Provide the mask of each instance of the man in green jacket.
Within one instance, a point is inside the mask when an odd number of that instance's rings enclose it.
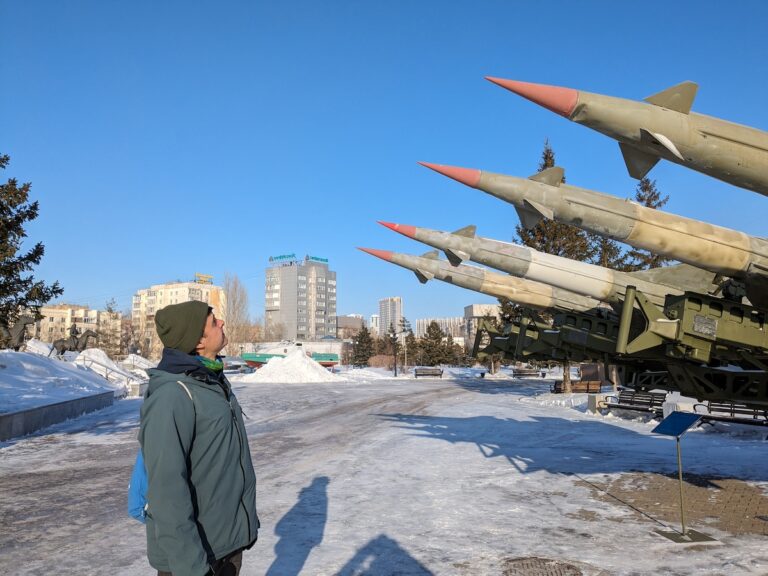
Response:
[[[156,312],[155,321],[158,334],[165,347],[157,369],[150,370],[149,385],[141,411],[140,441],[148,477],[147,502],[147,553],[149,562],[161,576],[234,576],[239,573],[243,552],[256,542],[259,525],[255,504],[256,477],[253,468],[241,409],[223,372],[223,364],[217,355],[228,342],[223,330],[224,322],[216,318],[211,308],[203,302],[191,301],[166,307]]]

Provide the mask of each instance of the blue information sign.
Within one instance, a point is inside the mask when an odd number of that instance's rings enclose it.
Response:
[[[679,437],[700,421],[702,415],[690,412],[674,411],[652,430],[653,433],[670,436]]]

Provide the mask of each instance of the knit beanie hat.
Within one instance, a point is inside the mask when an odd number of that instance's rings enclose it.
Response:
[[[194,351],[203,334],[208,313],[211,309],[206,303],[195,300],[167,306],[158,311],[155,316],[155,325],[160,339],[166,348],[173,348],[188,354]]]

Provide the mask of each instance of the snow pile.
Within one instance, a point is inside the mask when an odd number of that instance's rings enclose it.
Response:
[[[43,342],[39,340],[32,338],[26,342],[24,350],[27,352],[36,354],[44,356],[48,356],[51,352],[53,347],[50,343]]]
[[[117,396],[123,392],[123,388],[116,389],[114,385],[95,373],[69,363],[50,358],[45,358],[37,354],[5,350],[0,352],[0,413],[8,413],[88,396],[113,390]]]
[[[119,366],[111,360],[105,352],[98,348],[90,348],[80,353],[74,361],[75,365],[81,365],[95,372],[110,381],[124,388],[125,393],[129,393],[129,388],[132,383],[138,383],[147,379],[146,374],[143,378]]]
[[[127,369],[132,370],[137,368],[142,369],[149,369],[157,367],[157,363],[136,354],[129,354],[120,364]]]
[[[344,382],[345,378],[335,375],[307,356],[301,348],[297,348],[284,357],[273,357],[261,368],[254,373],[238,378],[238,382],[308,383],[319,382]]]

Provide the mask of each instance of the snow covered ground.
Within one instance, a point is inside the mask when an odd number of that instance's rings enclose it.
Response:
[[[109,382],[95,372],[83,366],[48,358],[35,353],[0,350],[0,413],[9,413],[105,392],[112,390],[119,396],[124,395],[127,390],[123,382]]]
[[[676,473],[675,440],[651,435],[652,421],[588,414],[584,395],[554,396],[548,393],[550,380],[478,379],[469,371],[451,370],[443,380],[396,378],[380,369],[340,371],[338,381],[304,383],[248,382],[249,375],[232,380],[247,417],[246,424],[258,480],[258,507],[262,525],[258,543],[246,554],[242,575],[428,575],[525,574],[511,569],[520,558],[549,559],[575,567],[560,574],[609,575],[768,574],[767,536],[759,533],[738,533],[703,510],[691,526],[718,539],[712,545],[677,545],[656,535],[654,528],[679,526],[674,516],[665,520],[651,505],[639,509],[614,487],[657,475],[664,482]],[[126,486],[135,454],[140,399],[124,399],[107,409],[50,428],[35,435],[0,444],[0,570],[15,574],[91,574],[140,575],[153,573],[146,562],[143,528],[125,512]],[[698,429],[682,440],[685,472],[698,478],[744,479],[762,502],[768,483],[765,434],[752,430],[734,434]],[[639,484],[637,490],[652,490],[652,484]],[[699,506],[714,506],[714,495]]]

